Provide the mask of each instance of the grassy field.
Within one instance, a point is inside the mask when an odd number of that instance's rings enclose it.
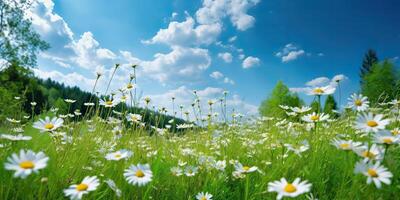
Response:
[[[298,177],[311,183],[310,190],[296,196],[301,199],[399,199],[400,187],[399,173],[400,169],[399,157],[400,153],[396,139],[387,144],[379,144],[387,153],[381,152],[366,163],[375,163],[377,158],[393,175],[390,184],[382,184],[382,188],[377,188],[374,183],[367,185],[367,176],[361,173],[355,174],[355,164],[364,159],[356,153],[360,146],[344,150],[336,147],[332,142],[336,139],[359,141],[370,147],[375,140],[372,133],[356,130],[357,112],[347,112],[338,119],[309,123],[299,119],[278,119],[270,118],[254,119],[243,122],[237,121],[228,125],[212,123],[204,127],[189,127],[179,136],[166,130],[160,131],[150,137],[148,131],[138,125],[125,126],[119,134],[112,130],[117,126],[129,123],[125,120],[104,121],[96,117],[89,121],[64,120],[63,125],[52,131],[40,131],[32,126],[32,121],[23,124],[23,135],[32,137],[31,140],[12,141],[3,136],[1,140],[0,163],[6,164],[8,159],[14,152],[18,156],[21,149],[43,152],[49,158],[44,168],[23,178],[13,176],[15,171],[0,167],[0,199],[66,199],[63,190],[74,184],[78,184],[87,176],[97,176],[99,183],[95,190],[83,195],[83,199],[195,199],[198,193],[207,192],[212,195],[212,199],[276,199],[277,192],[268,192],[268,183],[285,177],[288,182],[292,182]],[[129,184],[124,175],[124,170],[139,163],[149,164],[152,174],[151,181],[141,186]],[[117,160],[107,160],[107,154],[122,149],[128,150],[133,155]],[[395,113],[383,108],[372,109],[377,113],[391,113],[384,116],[393,120],[386,128],[390,130],[398,124]],[[21,127],[21,123],[11,121],[8,126],[2,128],[2,132],[11,133],[14,128]],[[113,180],[120,192],[119,196],[105,181],[109,179]],[[257,170],[241,171],[238,166],[245,170],[257,168]],[[395,139],[399,137],[392,131]],[[301,114],[311,118],[311,115]],[[365,115],[358,114],[358,118]],[[121,158],[120,154],[114,158]],[[37,116],[38,119],[45,116]]]

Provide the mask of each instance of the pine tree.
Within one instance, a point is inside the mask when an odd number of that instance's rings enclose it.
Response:
[[[332,116],[336,116],[337,114],[333,111],[337,109],[337,104],[335,100],[333,95],[328,95],[325,101],[324,108],[323,112]]]
[[[365,55],[363,60],[360,72],[360,84],[362,85],[364,81],[364,77],[372,71],[372,66],[377,63],[379,62],[377,55],[375,51],[371,49],[369,49]]]

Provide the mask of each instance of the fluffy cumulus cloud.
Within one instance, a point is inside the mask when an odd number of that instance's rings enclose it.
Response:
[[[50,71],[46,71],[35,68],[33,69],[34,73],[40,78],[45,79],[51,78],[50,79],[56,80],[65,84],[69,86],[76,86],[78,82],[80,87],[85,90],[90,91],[90,88],[94,85],[95,79],[91,79],[87,78],[80,74],[75,72],[64,74],[58,71],[54,70]]]
[[[247,14],[249,9],[253,7],[261,1],[259,0],[203,0],[202,6],[196,13],[196,18],[199,23],[204,24],[209,24],[218,23],[222,21],[226,17],[228,17],[233,25],[239,30],[243,31],[253,26],[255,22],[255,18],[251,15]]]
[[[142,41],[147,44],[162,43],[167,44],[173,46],[187,46],[200,45],[205,44],[203,45],[208,45],[215,41],[220,34],[222,29],[221,23],[217,23],[201,25],[195,25],[195,20],[191,17],[187,17],[185,21],[181,22],[175,22],[177,21],[170,22],[168,28],[164,29],[160,29],[157,33],[151,40]]]
[[[286,63],[297,59],[306,53],[305,52],[303,49],[299,49],[298,47],[293,44],[289,43],[290,44],[285,45],[285,47],[283,48],[278,52],[274,55],[276,56],[280,58],[281,58],[282,62]]]
[[[224,77],[224,76],[221,72],[217,71],[215,71],[211,73],[210,76],[211,78],[216,79],[216,80]]]
[[[219,53],[218,56],[220,58],[225,62],[227,63],[231,63],[233,58],[232,54],[228,52],[223,52],[225,53]]]
[[[192,112],[191,103],[195,101],[195,96],[193,93],[194,90],[190,89],[185,86],[181,86],[176,89],[169,90],[162,94],[146,95],[151,98],[155,106],[159,108],[164,106],[172,114],[172,107],[171,98],[174,97],[176,98],[175,103],[178,105],[183,105],[185,110],[190,111],[192,120],[194,117]],[[234,95],[227,99],[227,109],[229,112],[233,108],[239,112],[243,114],[250,115],[258,115],[257,106],[247,103],[241,99],[239,95]],[[196,90],[198,96],[202,105],[203,109],[207,108],[207,100],[217,100],[223,96],[223,88],[207,87],[200,90]],[[203,110],[202,113],[207,113],[207,110]]]
[[[260,63],[260,59],[256,57],[248,56],[250,57],[245,58],[242,63],[242,67],[245,69],[252,68],[250,67],[258,66]]]

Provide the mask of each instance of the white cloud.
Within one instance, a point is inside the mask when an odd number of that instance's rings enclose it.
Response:
[[[306,85],[308,86],[315,87],[319,86],[323,86],[329,83],[330,81],[330,79],[326,77],[320,77],[316,78],[307,82]]]
[[[253,16],[247,14],[248,10],[258,4],[260,0],[203,0],[203,7],[196,11],[196,18],[199,23],[204,24],[209,24],[218,23],[222,21],[225,17],[229,17],[231,22],[237,29],[242,31],[246,30],[254,25],[255,19]]]
[[[224,78],[224,83],[230,84],[233,85],[236,83],[231,79],[227,77]]]
[[[99,57],[101,59],[115,59],[116,57],[116,56],[113,52],[109,50],[104,48],[99,48],[101,49],[97,49],[96,53],[97,57]]]
[[[215,71],[211,73],[210,76],[210,77],[215,79],[219,79],[225,76],[220,72],[219,71]]]
[[[56,80],[69,86],[78,86],[82,88],[83,90],[90,91],[90,88],[94,86],[95,79],[89,79],[78,73],[74,72],[66,74],[64,74],[60,72],[55,70],[51,71],[46,71],[35,68],[34,67],[33,71],[35,75],[42,79],[47,79],[49,78],[53,80]]]
[[[233,58],[231,53],[227,52],[223,53],[220,53],[219,52],[218,57],[224,60],[224,62],[229,63],[233,62],[232,61],[232,57]]]
[[[232,43],[233,42],[237,40],[237,36],[233,36],[229,38],[228,41]]]
[[[285,46],[285,47],[274,55],[280,58],[281,58],[282,62],[286,63],[287,62],[294,60],[295,60],[306,53],[305,52],[303,49],[300,49],[296,46],[291,43],[290,43],[286,45]]]
[[[247,56],[247,58],[243,60],[242,67],[245,69],[252,68],[250,67],[256,66],[260,64],[260,59],[256,57],[249,56],[248,58]]]
[[[207,24],[203,25],[199,25],[195,27],[195,20],[191,17],[187,17],[185,21],[179,22],[174,21],[169,24],[168,28],[164,29],[160,29],[157,33],[151,40],[142,41],[147,44],[162,43],[167,44],[171,46],[196,46],[204,44],[204,45],[208,45],[215,41],[222,31],[222,27],[220,23]]]

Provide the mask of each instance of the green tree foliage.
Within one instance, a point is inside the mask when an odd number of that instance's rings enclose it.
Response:
[[[266,116],[283,117],[286,115],[284,111],[278,106],[280,105],[295,106],[301,106],[303,103],[297,94],[290,92],[289,88],[281,81],[279,81],[268,98],[262,102],[259,108],[259,111],[261,115]]]
[[[371,49],[369,49],[365,55],[364,57],[360,71],[360,82],[362,86],[364,79],[364,77],[372,71],[372,66],[377,63],[379,62],[377,55],[375,51]]]
[[[336,113],[332,111],[337,110],[337,104],[335,100],[333,95],[328,95],[325,101],[323,112],[330,115],[331,116],[337,116],[337,113]]]
[[[49,46],[46,42],[41,40],[39,35],[32,28],[30,20],[24,16],[25,11],[32,5],[28,0],[1,0],[0,3],[0,58],[3,59],[9,63],[15,64],[19,66],[31,67],[36,65],[36,54],[40,51],[49,48]]]
[[[361,89],[363,94],[369,97],[369,100],[373,103],[382,102],[386,102],[392,100],[396,95],[399,89],[396,86],[399,80],[398,73],[395,68],[393,63],[388,60],[382,61],[384,62],[374,64],[370,73],[365,75],[363,84]]]
[[[311,109],[311,111],[317,113],[320,109],[319,110],[319,105],[318,101],[312,101],[310,105]]]

